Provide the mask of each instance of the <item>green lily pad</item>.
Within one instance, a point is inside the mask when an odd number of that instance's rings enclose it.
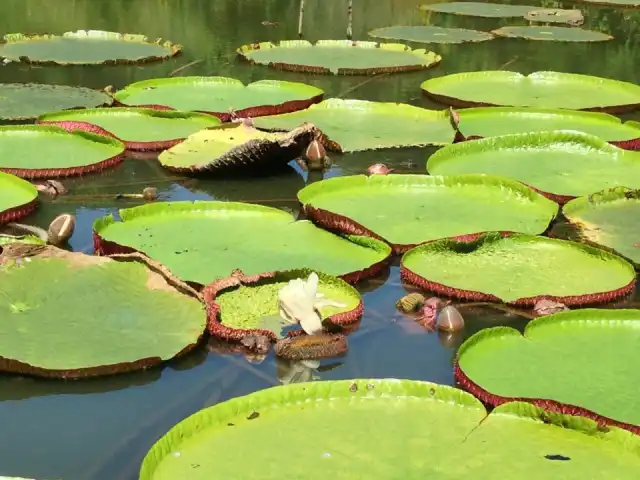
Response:
[[[610,248],[634,262],[636,266],[640,265],[640,225],[637,221],[640,213],[640,190],[631,190],[619,187],[572,200],[563,207],[563,213],[568,220],[579,227],[581,236],[588,241]]]
[[[581,0],[579,1],[589,4],[601,5],[610,6],[615,6],[623,8],[635,8],[640,7],[640,0]]]
[[[29,214],[35,209],[38,192],[34,185],[16,176],[0,171],[0,224],[15,221]]]
[[[340,230],[351,234],[370,235],[387,241],[398,251],[405,251],[415,245],[445,237],[468,236],[489,231],[512,231],[535,234],[544,232],[558,212],[558,205],[517,182],[493,176],[477,175],[438,177],[419,175],[392,175],[357,175],[332,178],[310,184],[298,193],[298,199],[304,205],[305,211],[314,221],[327,228]]]
[[[77,129],[109,134],[123,141],[128,149],[135,150],[159,150],[171,147],[183,140],[191,134],[205,128],[220,125],[221,121],[214,116],[195,112],[166,111],[153,109],[133,108],[101,108],[49,113],[39,117],[38,122],[64,125],[69,121]],[[96,130],[95,126],[99,127],[105,131]]]
[[[515,402],[498,407],[489,415],[480,402],[468,394],[452,387],[417,381],[390,379],[358,379],[304,383],[274,387],[229,400],[200,411],[176,425],[152,447],[142,464],[139,480],[165,480],[183,478],[202,480],[213,477],[233,478],[241,467],[243,477],[264,479],[291,478],[348,480],[363,477],[383,480],[402,478],[496,478],[496,472],[514,478],[529,478],[534,471],[537,478],[560,478],[570,480],[590,478],[634,478],[640,465],[637,451],[640,440],[629,432],[613,427],[605,432],[599,432],[596,423],[588,419],[547,413],[533,405]],[[291,446],[305,446],[274,471],[264,468]],[[240,452],[251,448],[251,461],[241,464],[228,452]]]
[[[442,58],[435,53],[421,49],[413,50],[406,45],[393,43],[379,44],[374,42],[339,40],[320,40],[313,44],[304,40],[292,40],[282,41],[277,44],[266,42],[244,45],[237,50],[238,55],[249,62],[283,70],[302,72],[344,75],[370,75],[420,70],[438,65]]]
[[[447,146],[436,152],[428,159],[427,170],[434,175],[486,174],[502,176],[519,181],[538,190],[553,200],[564,203],[572,198],[623,185],[632,188],[640,188],[640,153],[621,149],[607,143],[595,136],[575,131],[550,131],[507,135],[487,138]]]
[[[0,257],[3,268],[0,272],[0,370],[53,377],[73,378],[118,373],[149,367],[170,359],[195,347],[205,330],[206,316],[201,301],[183,294],[178,280],[158,269],[150,269],[144,262],[122,261],[45,247],[41,252],[29,257],[30,262],[16,263],[5,249]]]
[[[460,347],[456,375],[461,383],[483,401],[493,406],[514,398],[525,399],[558,412],[584,415],[598,421],[627,427],[640,434],[640,413],[633,399],[638,397],[640,376],[634,360],[638,355],[637,345],[640,338],[640,310],[584,309],[564,312],[539,318],[527,324],[524,335],[509,327],[498,327],[484,330],[475,334]]]
[[[532,10],[536,10],[536,6],[516,5],[507,5],[484,2],[449,2],[445,3],[441,3],[421,5],[420,10],[429,11],[440,13],[446,13],[465,16],[483,17],[492,18],[509,18],[522,17]]]
[[[165,59],[180,53],[182,46],[158,39],[152,42],[146,37],[141,35],[92,30],[86,31],[81,30],[73,32],[66,32],[61,35],[27,35],[19,33],[4,35],[4,43],[0,43],[0,58],[4,58],[18,62],[70,65],[137,63]]]
[[[626,294],[634,288],[636,281],[634,268],[629,262],[614,254],[586,245],[569,241],[529,235],[518,234],[505,237],[491,232],[470,243],[458,242],[447,239],[434,242],[414,248],[402,256],[401,275],[407,281],[422,288],[458,298],[502,302],[523,305],[532,305],[540,298],[551,298],[569,305],[604,303]]]
[[[15,126],[0,126],[0,169],[24,178],[47,178],[76,175],[103,170],[124,161],[125,144],[115,139],[82,131],[69,132],[59,127],[47,125],[17,125]]]
[[[491,34],[475,30],[456,28],[447,28],[435,26],[391,26],[375,29],[369,32],[369,36],[377,38],[416,42],[421,43],[438,43],[451,44],[475,42],[480,42],[490,40],[494,38]]]
[[[334,148],[344,152],[352,152],[373,149],[434,145],[443,145],[451,143],[455,135],[447,112],[429,110],[402,103],[389,103],[355,100],[329,99],[318,104],[312,105],[309,109],[287,114],[262,117],[254,119],[254,125],[260,129],[289,131],[305,122],[315,125],[328,137]]]
[[[622,123],[618,117],[604,113],[594,112],[574,111],[563,109],[554,109],[519,107],[481,107],[458,110],[460,121],[458,126],[463,135],[468,138],[489,137],[520,133],[537,132],[557,130],[574,130],[597,136],[611,143],[626,148],[630,148],[634,142],[639,145],[635,148],[640,148],[640,127],[631,122]]]
[[[543,8],[539,8],[531,11],[524,15],[525,20],[544,23],[561,23],[575,25],[581,25],[584,21],[584,17],[581,11],[576,9]]]
[[[437,101],[456,106],[474,106],[493,105],[525,107],[560,108],[580,110],[606,111],[612,113],[619,113],[634,110],[640,107],[640,86],[631,83],[586,75],[554,72],[536,72],[526,75],[515,72],[497,70],[460,73],[430,79],[420,84],[423,92]]]
[[[63,85],[32,84],[0,84],[0,120],[11,121],[33,120],[44,113],[54,111],[76,108],[91,108],[111,104],[114,100],[104,92],[81,87],[74,87]]]
[[[232,78],[191,76],[187,77],[157,78],[133,83],[114,93],[113,97],[120,103],[127,106],[158,105],[184,111],[198,111],[215,115],[223,121],[230,121],[230,108],[240,117],[252,117],[290,112],[306,108],[312,104],[321,101],[324,93],[321,89],[302,83],[273,80],[261,80],[245,85],[240,81]]]
[[[228,276],[237,268],[249,276],[266,272],[304,268],[322,271],[331,275],[341,276],[349,281],[377,273],[390,255],[390,248],[381,242],[366,238],[345,239],[320,229],[308,221],[297,221],[287,212],[259,205],[231,202],[198,201],[194,202],[164,202],[119,210],[120,222],[116,222],[111,215],[97,220],[93,225],[102,252],[111,252],[137,249],[164,264],[183,280],[205,284]]]
[[[491,33],[496,36],[534,40],[569,42],[596,42],[613,40],[612,36],[600,32],[572,27],[544,26],[507,26],[491,31]]]

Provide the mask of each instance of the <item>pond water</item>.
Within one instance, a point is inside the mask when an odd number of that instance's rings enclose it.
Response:
[[[102,88],[109,84],[119,89],[134,81],[165,76],[188,64],[178,75],[220,75],[238,78],[245,82],[268,78],[305,82],[325,89],[325,98],[334,97],[406,102],[430,108],[443,108],[421,97],[419,85],[426,78],[464,71],[507,69],[526,73],[543,70],[592,74],[640,83],[640,11],[581,5],[586,18],[584,27],[614,35],[614,42],[561,44],[507,39],[468,45],[437,45],[432,49],[444,56],[440,67],[417,73],[387,75],[375,78],[320,76],[274,71],[236,61],[235,47],[250,42],[296,38],[298,0],[2,0],[0,8],[0,32],[55,33],[80,29],[101,29],[160,37],[185,45],[184,54],[171,60],[143,66],[90,67],[32,67],[16,64],[0,67],[1,82],[37,82]],[[14,376],[0,376],[0,474],[67,480],[134,479],[147,449],[174,424],[205,406],[277,384],[289,373],[291,366],[270,356],[260,364],[249,363],[241,354],[223,355],[213,342],[190,355],[163,368],[105,379],[73,382],[44,381]],[[527,319],[492,307],[465,308],[466,330],[457,336],[424,331],[412,321],[398,316],[393,305],[407,290],[401,285],[397,263],[376,279],[357,285],[364,297],[365,311],[361,328],[349,338],[349,355],[326,363],[314,375],[321,380],[366,377],[397,377],[453,384],[452,361],[459,343],[480,329],[500,325],[522,328]],[[73,195],[46,203],[25,222],[45,226],[57,215],[66,211],[77,215],[77,229],[70,243],[75,251],[92,251],[91,226],[93,220],[119,208],[137,205],[134,201],[97,198],[96,194],[135,193],[150,185],[158,186],[163,200],[215,199],[254,202],[299,211],[295,193],[310,180],[305,173],[292,169],[289,175],[255,180],[195,180],[166,174],[153,159],[129,159],[121,166],[101,174],[66,182]],[[436,25],[488,29],[517,22],[506,19],[479,19],[420,13],[416,6],[429,0],[354,0],[354,39],[367,39],[368,30],[389,25],[432,23]],[[334,164],[324,177],[364,172],[371,163],[384,162],[400,172],[423,172],[429,149],[405,149],[332,156]],[[347,21],[346,0],[307,0],[304,31],[307,39],[344,38]],[[532,0],[525,3],[550,8],[573,7],[570,2]],[[557,231],[567,233],[566,227],[558,224]]]

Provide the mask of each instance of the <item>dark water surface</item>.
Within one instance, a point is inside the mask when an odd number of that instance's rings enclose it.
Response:
[[[443,57],[442,65],[429,71],[383,76],[378,78],[317,76],[274,71],[237,62],[234,49],[243,43],[296,38],[298,0],[0,0],[0,33],[57,33],[80,29],[102,29],[164,38],[185,45],[184,54],[170,61],[142,66],[80,67],[32,67],[16,64],[0,67],[0,82],[34,82],[77,85],[99,88],[109,85],[119,88],[138,80],[164,76],[191,61],[202,60],[179,74],[232,76],[247,82],[268,78],[307,82],[325,90],[326,98],[335,97],[406,102],[431,108],[442,108],[421,98],[419,84],[429,77],[464,71],[507,69],[523,72],[546,70],[592,74],[639,83],[640,79],[640,11],[584,6],[586,27],[614,35],[616,41],[591,44],[560,44],[503,39],[478,44],[433,46]],[[270,356],[260,364],[248,363],[243,356],[213,353],[214,344],[161,369],[104,379],[75,382],[58,382],[0,375],[0,475],[19,475],[43,479],[88,480],[135,479],[146,450],[175,423],[203,407],[276,384],[293,367]],[[388,273],[358,286],[366,302],[362,327],[351,336],[348,356],[328,363],[313,378],[398,377],[453,384],[451,363],[457,347],[466,337],[483,328],[499,325],[524,326],[526,319],[490,307],[464,308],[467,328],[455,337],[424,331],[412,321],[396,316],[394,304],[406,291],[400,283],[397,262]],[[293,170],[289,175],[257,180],[195,180],[169,175],[152,159],[130,159],[118,168],[67,183],[73,195],[43,204],[37,213],[24,221],[44,226],[62,211],[77,214],[78,226],[70,245],[77,251],[91,252],[91,225],[94,219],[137,202],[90,198],[86,195],[139,192],[146,186],[157,185],[164,200],[215,199],[256,202],[297,211],[296,193],[309,179]],[[429,0],[354,0],[354,39],[366,39],[368,29],[397,24],[417,24],[428,21],[435,25],[487,29],[517,22],[504,19],[478,19],[421,13],[416,6]],[[370,163],[384,162],[403,172],[423,172],[429,149],[407,149],[332,156],[335,164],[325,177],[363,172]],[[306,0],[305,35],[310,40],[344,37],[347,19],[346,0]],[[522,3],[550,8],[576,5],[568,2],[534,0]],[[264,26],[262,21],[279,22],[279,26]]]

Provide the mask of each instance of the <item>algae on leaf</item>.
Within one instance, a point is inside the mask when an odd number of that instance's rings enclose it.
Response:
[[[473,30],[457,28],[447,28],[428,25],[430,26],[394,26],[378,28],[369,32],[369,36],[378,38],[408,41],[420,43],[438,43],[451,44],[476,42],[480,42],[490,40],[495,37],[489,33]]]

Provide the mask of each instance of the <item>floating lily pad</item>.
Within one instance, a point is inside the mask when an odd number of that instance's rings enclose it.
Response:
[[[240,81],[232,78],[191,76],[189,77],[157,78],[133,83],[114,93],[113,97],[121,104],[128,106],[162,106],[184,111],[198,111],[215,115],[225,122],[231,119],[230,108],[240,117],[253,117],[290,112],[307,108],[312,104],[321,101],[324,93],[321,89],[302,83],[273,80],[262,80],[245,85]]]
[[[634,267],[621,257],[594,247],[564,240],[518,234],[505,237],[491,232],[470,243],[446,239],[419,246],[406,253],[402,258],[401,273],[404,280],[427,290],[457,298],[510,303],[520,305],[533,305],[539,298],[548,298],[569,305],[578,305],[608,302],[633,290],[636,280]]]
[[[459,349],[455,376],[464,387],[485,403],[496,405],[516,399],[526,400],[551,411],[587,416],[601,423],[617,425],[640,434],[640,412],[632,399],[638,396],[640,375],[635,367],[640,337],[640,310],[586,309],[559,313],[535,319],[526,326],[524,335],[511,327],[498,327],[484,330],[472,336]]]
[[[0,224],[11,222],[15,221],[24,217],[33,211],[36,207],[38,192],[34,185],[16,176],[6,173],[0,171]]]
[[[248,279],[236,276],[219,280],[205,287],[203,294],[209,309],[208,331],[213,335],[227,339],[238,340],[248,334],[258,334],[267,336],[274,341],[280,336],[282,325],[291,325],[283,322],[279,315],[278,292],[290,281],[298,278],[307,279],[312,271],[307,269],[300,269],[262,275]],[[322,306],[318,309],[323,319],[328,319],[332,323],[339,325],[351,324],[359,320],[362,314],[363,306],[360,296],[357,290],[341,279],[327,275],[321,272],[316,272],[319,278],[318,292],[324,295],[324,299],[335,303]],[[272,328],[268,328],[263,320],[272,317],[280,319]]]
[[[171,57],[180,53],[182,47],[160,39],[153,41],[142,35],[90,30],[86,31],[81,30],[74,32],[66,32],[61,35],[27,35],[19,33],[4,35],[4,43],[0,43],[0,58],[5,58],[11,61],[44,64],[71,65],[133,63],[139,63],[160,60]]]
[[[40,116],[37,122],[65,126],[69,128],[96,132],[102,134],[108,134],[124,142],[127,148],[133,150],[160,150],[168,148],[180,142],[193,133],[205,128],[220,125],[220,120],[213,116],[205,114],[192,112],[167,111],[144,108],[101,108],[50,113]]]
[[[481,17],[496,18],[509,18],[522,17],[532,10],[536,10],[536,6],[516,5],[507,5],[484,2],[448,2],[446,3],[440,3],[423,5],[419,6],[421,10],[437,12],[438,13],[448,13],[457,15]]]
[[[298,197],[309,217],[326,228],[359,235],[368,235],[388,242],[398,251],[404,251],[418,244],[446,237],[459,237],[472,238],[480,233],[490,231],[513,231],[535,234],[544,232],[558,212],[558,205],[516,182],[492,176],[478,175],[439,177],[420,175],[354,175],[345,177],[335,177],[310,184],[298,193]]]
[[[575,25],[581,25],[584,21],[584,16],[580,10],[572,9],[544,8],[535,9],[527,13],[524,17],[526,20],[545,23],[561,23]]]
[[[620,113],[634,110],[640,107],[640,86],[631,83],[586,75],[555,72],[536,72],[526,75],[515,72],[497,70],[460,73],[429,79],[422,83],[421,88],[429,97],[446,104],[457,106],[488,106],[492,105],[572,109],[579,110],[606,111],[612,113]]]
[[[548,109],[520,107],[481,107],[457,110],[460,119],[459,128],[463,135],[468,139],[523,133],[557,130],[574,130],[597,136],[619,147],[629,149],[640,149],[640,127],[633,122],[622,123],[619,118],[608,114],[596,112],[573,111],[564,109]]]
[[[545,26],[507,26],[491,31],[493,35],[504,37],[528,39],[529,40],[536,40],[566,42],[596,42],[613,40],[612,36],[600,32],[571,27]]]
[[[640,7],[640,0],[581,0],[579,1],[590,4],[611,6],[615,6],[625,8],[635,8]]]
[[[0,126],[0,169],[24,178],[47,178],[77,175],[99,171],[124,161],[125,144],[115,139],[82,131],[69,132],[56,126],[44,125],[17,125],[15,126]]]
[[[47,112],[76,108],[91,108],[110,104],[114,101],[110,96],[103,92],[81,87],[74,87],[62,85],[32,84],[0,84],[0,120],[17,121],[34,119]]]
[[[291,478],[348,480],[358,476],[377,479],[446,477],[451,478],[494,478],[506,474],[513,478],[548,478],[579,480],[587,478],[634,478],[640,465],[637,449],[640,442],[632,433],[613,427],[601,433],[593,420],[548,413],[530,404],[520,402],[499,406],[489,415],[480,402],[468,394],[452,387],[417,381],[390,379],[357,379],[294,384],[269,388],[204,409],[176,425],[152,447],[142,464],[139,480],[170,480],[180,478],[203,480],[213,477],[232,478],[238,473],[238,460],[228,453],[251,450],[251,461],[242,464],[242,477],[266,479]],[[279,465],[277,472],[265,473],[265,467],[293,445],[306,445],[298,454]]]
[[[389,103],[354,100],[328,99],[305,110],[287,114],[254,118],[254,124],[260,129],[289,131],[305,122],[311,123],[320,129],[329,139],[332,147],[343,152],[352,152],[373,149],[434,145],[443,145],[451,143],[455,135],[447,112],[429,110],[402,103]]]
[[[451,44],[475,42],[481,42],[495,38],[489,33],[473,30],[457,28],[447,28],[435,26],[391,26],[375,29],[369,32],[369,36],[377,38],[389,39],[422,43],[439,43]]]
[[[276,209],[257,205],[231,202],[198,201],[194,202],[165,202],[145,205],[118,211],[122,221],[116,222],[111,215],[94,222],[94,236],[98,251],[105,253],[139,250],[168,266],[177,275],[184,280],[205,284],[217,279],[228,277],[234,269],[240,269],[248,276],[272,271],[308,268],[339,276],[350,282],[376,274],[383,267],[391,252],[388,246],[376,240],[358,237],[347,239],[339,237],[316,227],[310,221],[295,221],[289,213]]]
[[[1,315],[0,334],[0,370],[52,377],[74,378],[117,373],[146,368],[186,352],[195,347],[205,330],[206,316],[201,301],[181,293],[189,288],[165,270],[148,263],[140,256],[138,261],[121,261],[41,246],[37,252],[29,254],[29,262],[18,262],[25,247],[32,249],[34,245],[15,244],[4,247],[0,257]]]
[[[624,150],[609,144],[595,136],[575,131],[549,131],[517,134],[486,138],[447,146],[436,152],[428,159],[427,170],[434,175],[489,174],[510,178],[522,182],[555,201],[563,204],[573,198],[621,185],[640,189],[640,153]]]
[[[640,225],[637,220],[640,216],[640,190],[633,190],[619,187],[572,200],[564,206],[563,213],[568,220],[579,227],[580,233],[585,240],[610,248],[634,262],[636,266],[640,265]]]
[[[282,41],[277,44],[266,42],[244,45],[237,50],[238,55],[252,63],[264,65],[278,69],[313,73],[345,75],[370,75],[420,70],[438,65],[442,59],[436,53],[419,49],[413,50],[406,45],[393,43],[383,44],[372,42],[340,40],[320,40],[313,44],[304,40],[293,40],[291,41]]]

